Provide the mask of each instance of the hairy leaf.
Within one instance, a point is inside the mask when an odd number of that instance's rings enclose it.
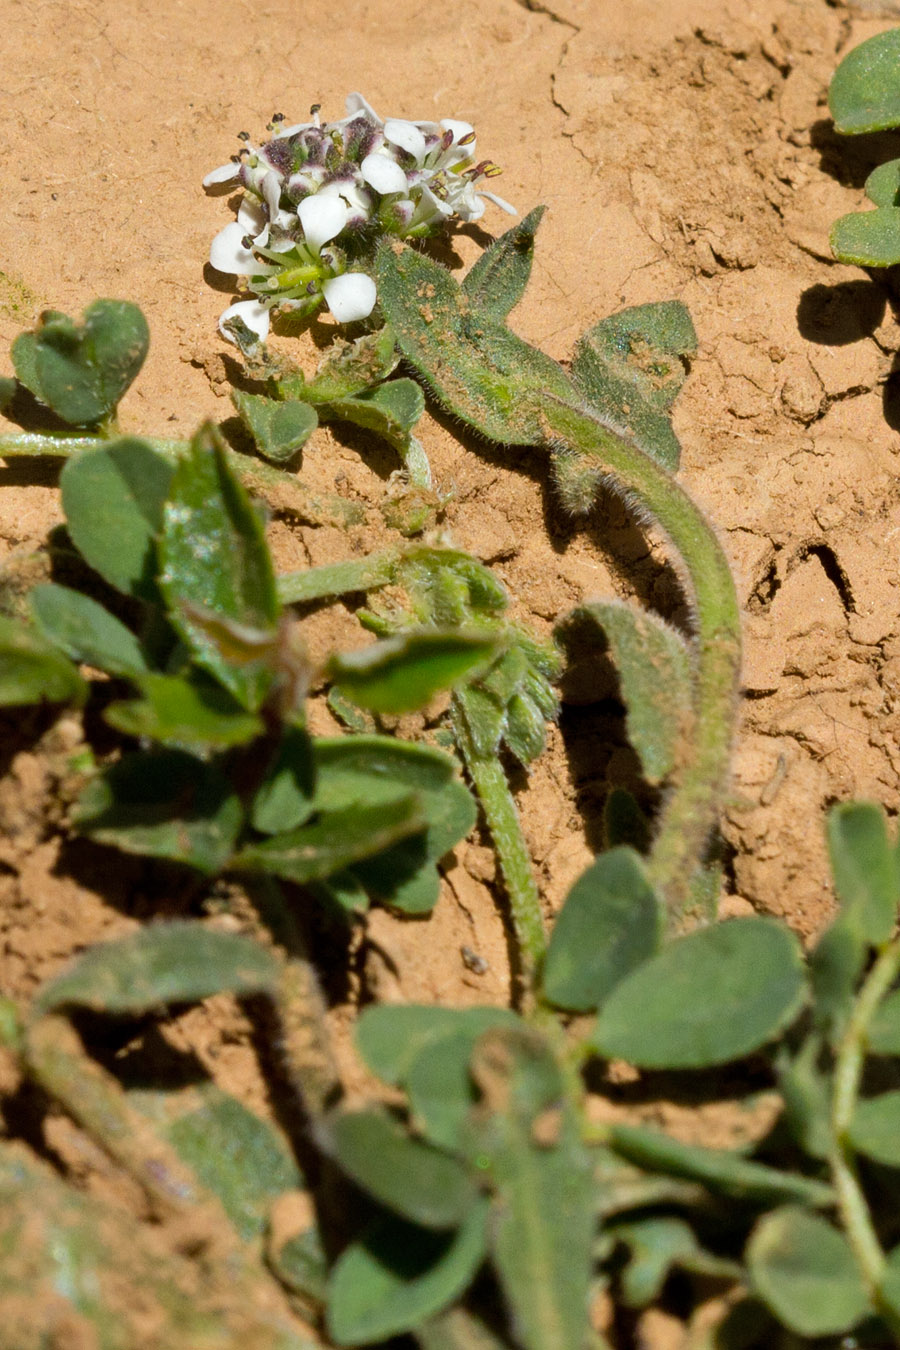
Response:
[[[452,687],[485,666],[496,653],[497,642],[491,635],[423,630],[408,631],[355,652],[336,654],[329,660],[325,672],[343,694],[362,707],[376,712],[397,714],[422,707],[440,690]]]
[[[304,444],[318,425],[317,413],[309,404],[298,400],[281,401],[232,389],[231,396],[236,408],[262,456],[277,465],[289,461]]]
[[[839,218],[832,226],[829,237],[830,246],[836,257],[844,262],[866,267],[889,267],[900,261],[900,206],[879,206],[871,211],[849,213]]]
[[[617,848],[599,856],[587,871],[574,883],[555,922],[542,974],[545,997],[557,1006],[577,1011],[589,1011],[599,1006],[623,977],[649,959],[659,948],[663,925],[663,909],[648,880],[639,857],[629,848]]]
[[[461,291],[475,312],[497,322],[502,322],[522,297],[531,274],[535,235],[546,208],[539,205],[487,247],[469,270],[461,285]]]
[[[854,48],[844,57],[831,80],[828,98],[829,108],[837,130],[845,134],[854,134],[885,130],[900,125],[900,91],[897,80],[897,69],[900,58],[900,30],[896,27],[866,40]]]
[[[760,1047],[790,1023],[801,1009],[805,994],[804,967],[799,942],[787,928],[771,920],[756,917],[729,921],[680,937],[618,983],[601,1009],[591,1043],[603,1054],[650,1068],[695,1068],[724,1063],[743,1056]]]

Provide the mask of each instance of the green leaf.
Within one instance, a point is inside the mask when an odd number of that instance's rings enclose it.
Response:
[[[879,1293],[879,1298],[896,1317],[900,1312],[900,1247],[894,1247],[889,1253],[883,1270]]]
[[[301,1294],[305,1299],[319,1304],[324,1303],[329,1272],[327,1258],[322,1246],[321,1237],[317,1227],[313,1226],[291,1237],[274,1251],[271,1241],[267,1253],[267,1261],[277,1278],[290,1290]]]
[[[699,1274],[740,1278],[742,1271],[737,1263],[716,1258],[702,1250],[693,1231],[684,1220],[671,1217],[650,1217],[612,1226],[608,1231],[610,1236],[630,1247],[630,1257],[621,1277],[623,1304],[633,1308],[645,1307],[658,1297],[671,1270],[675,1266]]]
[[[12,402],[16,395],[18,388],[18,382],[15,378],[0,376],[0,411],[4,411]]]
[[[900,861],[889,839],[883,809],[871,803],[858,802],[838,805],[827,814],[827,830],[829,851],[836,892],[842,908],[842,919],[855,927],[871,946],[880,946],[890,938],[895,924],[900,893]]]
[[[90,782],[79,797],[73,821],[84,834],[129,853],[142,854],[179,861],[211,874],[221,871],[229,861],[242,820],[242,807],[235,791],[216,767],[180,750],[170,749],[128,754]]]
[[[258,710],[275,679],[275,671],[265,660],[240,662],[226,660],[222,647],[191,614],[193,607],[252,631],[274,636],[280,611],[272,565],[261,520],[227,462],[219,436],[211,427],[202,428],[192,441],[189,452],[177,463],[164,513],[164,531],[160,542],[161,586],[174,625],[190,645],[197,660],[250,711]]]
[[[701,1182],[713,1191],[742,1200],[757,1200],[769,1203],[792,1200],[808,1205],[825,1206],[834,1204],[834,1192],[826,1183],[751,1161],[732,1151],[711,1149],[684,1143],[658,1130],[612,1123],[608,1128],[609,1145],[624,1158],[647,1170]]]
[[[463,1166],[457,1159],[408,1134],[392,1117],[376,1109],[337,1114],[331,1125],[331,1141],[336,1159],[348,1176],[390,1210],[413,1222],[432,1229],[446,1229],[459,1225],[476,1203],[477,1193]]]
[[[369,1345],[416,1328],[458,1298],[471,1282],[484,1258],[486,1202],[473,1205],[458,1231],[450,1236],[431,1232],[394,1218],[385,1219],[343,1252],[333,1271],[329,1289],[327,1323],[330,1337],[341,1346]]]
[[[55,583],[47,583],[36,587],[30,592],[29,601],[35,624],[44,637],[73,660],[85,663],[115,675],[134,677],[147,672],[147,664],[138,640],[132,632],[103,606],[85,594]]]
[[[578,1012],[596,1009],[624,977],[656,953],[662,937],[664,909],[649,882],[640,859],[630,848],[617,848],[599,856],[572,887],[555,922],[542,974],[544,995],[552,1004]]]
[[[355,805],[377,805],[411,793],[415,793],[428,824],[424,839],[425,857],[437,862],[474,827],[477,811],[472,795],[460,780],[456,762],[441,751],[383,736],[355,736],[331,738],[317,738],[314,743],[317,778],[315,805],[317,810],[334,810]]]
[[[320,410],[321,419],[347,421],[380,435],[402,452],[408,448],[411,430],[424,412],[424,395],[418,383],[406,377],[393,380],[350,398],[332,400]]]
[[[790,930],[772,920],[754,917],[727,921],[677,939],[618,983],[601,1009],[591,1042],[601,1054],[648,1068],[699,1068],[728,1062],[756,1050],[792,1022],[802,1006],[805,993],[804,966],[800,944]]]
[[[318,425],[318,418],[314,409],[307,403],[296,400],[281,401],[232,389],[231,398],[261,455],[273,463],[279,464],[288,462],[303,445]]]
[[[401,713],[422,707],[440,690],[452,687],[487,664],[496,653],[497,643],[492,635],[423,630],[406,632],[351,653],[336,654],[329,660],[325,672],[342,693],[360,706],[379,713]]]
[[[803,1336],[813,1337],[839,1334],[851,1330],[872,1310],[850,1247],[845,1238],[823,1219],[791,1205],[767,1214],[756,1227],[750,1239],[746,1254],[752,1286],[757,1294],[787,1327]]]
[[[543,205],[537,207],[487,247],[471,268],[462,282],[461,291],[473,310],[495,322],[502,322],[522,297],[531,274],[535,234],[546,209]]]
[[[581,1142],[574,1106],[566,1094],[560,1069],[544,1039],[529,1027],[514,1027],[485,1032],[476,1047],[471,1069],[483,1096],[471,1119],[470,1155],[493,1199],[489,1231],[491,1251],[506,1301],[517,1344],[528,1350],[546,1350],[550,1347],[582,1347],[588,1343],[588,1305],[595,1223],[595,1209],[589,1157]]]
[[[870,1054],[900,1056],[900,990],[895,990],[884,998],[878,1006],[868,1025],[866,1032],[866,1049]]]
[[[97,450],[85,452],[68,460],[61,471],[60,485],[68,532],[81,555],[108,582],[122,592],[150,600],[157,600],[155,541],[162,528],[164,503],[172,480],[173,466],[145,442],[125,437]]]
[[[407,836],[423,832],[426,820],[415,796],[403,796],[390,802],[322,813],[314,822],[284,833],[275,834],[262,843],[248,845],[233,857],[231,866],[241,870],[267,873],[298,884],[324,879],[390,847]]]
[[[679,766],[681,745],[691,721],[693,700],[691,657],[686,642],[674,629],[653,613],[616,602],[594,602],[577,607],[558,625],[557,633],[564,644],[591,638],[591,629],[599,631],[619,675],[622,699],[625,705],[627,734],[639,757],[646,779],[654,785],[662,782]]]
[[[624,788],[613,787],[605,799],[603,811],[603,832],[605,847],[611,849],[620,846],[630,847],[640,855],[646,854],[650,847],[651,833],[650,822],[634,796]]]
[[[370,1069],[387,1083],[394,1085],[405,1084],[411,1066],[428,1045],[447,1036],[462,1034],[472,1043],[486,1030],[497,1025],[518,1023],[517,1015],[508,1010],[488,1007],[448,1008],[432,1005],[403,1004],[399,1005],[380,1004],[364,1008],[357,1022],[354,1035],[357,1049]]]
[[[11,706],[45,702],[83,702],[87,694],[88,686],[71,661],[30,627],[4,616],[0,616],[0,706]]]
[[[92,426],[104,420],[112,413],[141,368],[149,346],[149,332],[145,318],[137,306],[125,301],[97,300],[85,310],[81,326],[59,312],[47,311],[31,338],[14,346],[13,359],[20,379],[64,421],[77,426]]]
[[[114,703],[105,710],[103,719],[127,735],[176,744],[182,747],[228,747],[247,743],[264,730],[262,719],[247,711],[221,686],[199,673],[187,678],[156,673],[135,677],[143,697],[139,699]]]
[[[870,174],[865,183],[865,191],[870,200],[878,207],[894,207],[900,205],[900,158],[886,162],[879,166]]]
[[[858,1101],[847,1132],[851,1144],[859,1152],[877,1161],[892,1167],[900,1167],[900,1091],[894,1090]]]
[[[274,834],[291,830],[304,823],[312,812],[315,783],[315,771],[312,742],[306,730],[299,726],[289,726],[285,730],[273,760],[253,800],[251,818],[254,829],[267,834]]]
[[[548,393],[568,401],[578,396],[559,365],[502,326],[478,312],[473,313],[447,269],[409,247],[396,254],[391,242],[380,246],[376,258],[376,277],[381,308],[394,329],[400,350],[428,383],[438,400],[450,411],[499,443],[538,444],[544,439],[539,400]]]
[[[241,996],[275,991],[280,968],[271,952],[249,937],[209,929],[196,922],[174,921],[150,925],[124,938],[91,947],[67,970],[40,990],[33,1007],[38,1014],[65,1007],[79,1006],[111,1014],[142,1013],[167,1004],[199,1001],[222,991]]]
[[[181,1092],[133,1091],[127,1094],[131,1103],[155,1122],[158,1132],[171,1143],[178,1154],[206,1189],[219,1197],[228,1216],[243,1242],[262,1237],[267,1227],[271,1202],[284,1192],[302,1186],[302,1176],[284,1139],[272,1126],[212,1083],[204,1083]]]
[[[432,1142],[451,1151],[459,1150],[464,1127],[477,1096],[470,1070],[470,1062],[476,1041],[484,1031],[497,1027],[512,1027],[518,1025],[518,1018],[507,1009],[493,1009],[494,1017],[484,1016],[429,1038],[414,1056],[404,1076],[413,1118],[426,1137]]]
[[[891,266],[900,261],[900,206],[882,206],[870,211],[850,213],[839,218],[832,226],[829,237],[832,253],[841,261],[865,267],[884,267]]]
[[[837,1044],[853,1008],[857,984],[867,960],[869,949],[854,915],[842,912],[821,936],[809,957],[808,964],[813,1000],[813,1013],[816,1026],[827,1033],[832,1044]]]
[[[855,47],[843,58],[831,80],[828,98],[829,109],[834,120],[836,130],[845,134],[854,134],[885,130],[900,125],[900,87],[897,80],[897,71],[900,60],[900,28],[894,28],[870,38]]]
[[[595,410],[622,434],[670,470],[678,469],[681,448],[667,415],[685,379],[685,367],[681,358],[695,353],[698,339],[686,307],[678,300],[631,307],[599,322],[577,341],[571,375]]]

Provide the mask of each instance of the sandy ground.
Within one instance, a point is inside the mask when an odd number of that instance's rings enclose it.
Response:
[[[217,316],[232,292],[204,266],[210,238],[230,217],[227,194],[203,194],[199,180],[236,149],[240,129],[257,137],[275,110],[301,120],[313,102],[339,117],[346,92],[358,88],[383,115],[466,118],[477,127],[480,151],[504,167],[497,189],[523,211],[546,202],[531,290],[513,317],[518,332],[563,361],[584,328],[621,306],[676,297],[689,305],[701,346],[676,412],[684,483],[711,514],[733,564],[745,613],[745,687],[731,796],[725,814],[727,907],[783,915],[805,938],[820,929],[831,909],[821,818],[826,804],[856,796],[900,807],[900,399],[893,375],[900,338],[887,286],[829,257],[829,222],[861,201],[863,178],[896,136],[845,144],[832,132],[824,99],[840,52],[890,23],[891,4],[848,7],[819,0],[462,0],[447,6],[412,0],[347,0],[334,8],[291,0],[138,0],[134,3],[2,0],[0,87],[2,160],[0,350],[46,306],[77,313],[96,295],[136,300],[151,322],[152,354],[122,410],[125,429],[176,435],[230,414]],[[636,595],[676,614],[679,601],[658,549],[611,499],[577,529],[557,514],[539,456],[460,443],[426,416],[423,435],[440,487],[454,490],[445,519],[455,541],[492,564],[516,598],[516,613],[543,631],[582,598]],[[147,916],[135,867],[65,840],[54,800],[59,745],[36,744],[36,719],[8,731],[0,796],[0,988],[23,998],[78,948]],[[335,1026],[345,1025],[361,989],[389,999],[500,1002],[508,995],[506,945],[488,848],[478,839],[458,848],[441,903],[429,923],[405,923],[375,911],[357,979],[335,996]],[[520,788],[519,801],[549,914],[592,854],[598,803],[631,764],[618,718],[568,706],[546,754]],[[54,472],[39,463],[0,466],[0,557],[37,546],[60,517]],[[394,464],[384,451],[322,430],[304,452],[303,477],[376,507]],[[182,1020],[180,1033],[227,1088],[262,1093],[237,1017],[213,1005]],[[384,541],[377,510],[350,532],[311,526],[275,505],[270,536],[282,569],[331,560]],[[362,643],[355,619],[343,609],[314,626],[314,643]],[[474,230],[456,236],[458,259],[472,262],[484,237]],[[482,958],[483,974],[464,964],[463,945]],[[494,211],[481,224],[499,234],[506,219]]]

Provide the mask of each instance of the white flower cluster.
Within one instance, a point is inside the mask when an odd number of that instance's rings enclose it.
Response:
[[[488,161],[476,162],[475,133],[468,123],[447,119],[439,123],[380,119],[360,93],[352,93],[346,99],[347,115],[339,121],[321,125],[317,108],[312,109],[313,122],[286,126],[280,116],[273,119],[273,138],[259,148],[250,145],[247,133],[241,133],[242,149],[231,161],[205,176],[204,187],[234,181],[246,189],[236,220],[223,228],[211,243],[210,264],[217,270],[238,276],[240,289],[251,291],[256,298],[232,304],[220,317],[219,327],[236,315],[263,339],[267,335],[271,309],[312,314],[324,302],[339,322],[348,323],[368,317],[376,301],[376,286],[368,272],[377,239],[385,234],[407,239],[429,235],[453,218],[468,222],[480,219],[488,199],[514,216],[514,208],[491,192],[475,187],[481,179],[495,176],[500,170]]]

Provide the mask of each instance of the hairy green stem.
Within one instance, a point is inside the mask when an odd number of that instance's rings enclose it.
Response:
[[[900,971],[900,937],[883,949],[865,980],[855,1002],[836,1055],[831,1118],[832,1143],[829,1161],[838,1198],[838,1208],[845,1231],[869,1295],[890,1327],[896,1344],[900,1345],[900,1317],[880,1299],[879,1289],[884,1272],[886,1257],[874,1228],[868,1206],[856,1172],[853,1147],[849,1138],[849,1130],[857,1103],[865,1056],[867,1030],[874,1013]]]
[[[498,757],[484,758],[476,752],[463,716],[454,706],[454,727],[456,738],[486,818],[499,860],[508,895],[512,924],[525,987],[530,991],[546,949],[546,937],[540,905],[540,898],[532,867],[530,854],[523,836],[519,816],[502,763]]]
[[[681,765],[664,807],[647,864],[651,879],[666,900],[673,925],[683,925],[701,916],[693,915],[692,876],[702,862],[728,780],[740,660],[740,621],[736,592],[727,559],[703,513],[673,477],[652,458],[602,425],[594,416],[547,394],[541,404],[547,442],[557,452],[560,482],[564,488],[566,469],[589,467],[608,477],[610,485],[665,533],[677,553],[696,627],[696,659],[694,677],[694,722]]]

